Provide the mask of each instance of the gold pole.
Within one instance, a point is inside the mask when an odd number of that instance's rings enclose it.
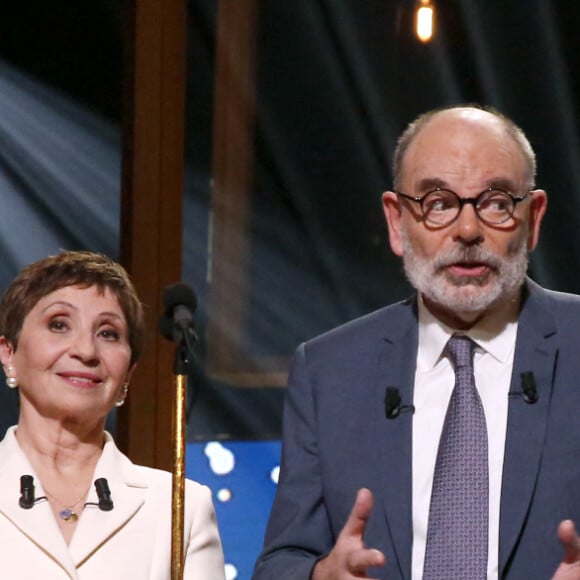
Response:
[[[171,580],[183,580],[184,512],[185,456],[185,410],[187,375],[175,373],[174,378],[176,396],[173,421],[174,456],[172,486],[172,533],[171,556]]]

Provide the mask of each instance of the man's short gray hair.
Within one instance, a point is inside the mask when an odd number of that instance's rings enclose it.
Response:
[[[536,169],[536,155],[530,143],[522,129],[510,119],[492,107],[482,106],[474,104],[469,104],[435,109],[422,114],[409,124],[399,138],[394,152],[392,169],[394,190],[400,189],[402,180],[402,167],[405,155],[412,142],[422,130],[434,117],[443,112],[452,110],[469,109],[484,111],[492,115],[499,120],[506,132],[514,141],[524,156],[526,167],[526,186],[529,191],[535,187]]]

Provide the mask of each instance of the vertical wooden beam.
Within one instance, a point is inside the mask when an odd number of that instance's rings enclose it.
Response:
[[[213,219],[210,313],[208,332],[208,373],[223,380],[240,375],[247,366],[247,357],[240,350],[243,319],[248,295],[248,224],[253,185],[256,102],[256,79],[257,0],[220,0],[217,14],[216,79],[214,117],[212,211]]]
[[[120,446],[137,463],[170,469],[172,460],[171,423],[175,395],[172,386],[173,345],[158,336],[157,320],[161,311],[163,287],[181,278],[183,181],[184,171],[184,102],[186,63],[186,0],[133,0],[127,3],[128,34],[125,44],[125,86],[121,223],[121,260],[130,273],[142,300],[146,306],[147,329],[144,353],[132,381],[127,402],[120,410],[118,418],[117,439]]]

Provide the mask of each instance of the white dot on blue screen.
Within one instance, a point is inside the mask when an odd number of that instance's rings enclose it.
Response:
[[[233,494],[232,494],[231,490],[230,490],[226,488],[221,488],[223,489],[218,490],[216,495],[217,499],[221,502],[227,502],[231,500]]]

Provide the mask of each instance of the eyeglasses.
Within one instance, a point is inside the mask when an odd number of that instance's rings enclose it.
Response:
[[[490,187],[472,198],[461,198],[451,190],[440,188],[430,191],[421,197],[415,197],[399,192],[395,192],[398,196],[419,203],[423,217],[427,223],[438,226],[447,226],[457,219],[461,211],[466,204],[471,204],[480,220],[489,225],[500,225],[512,218],[516,205],[526,199],[530,192],[517,196],[507,191]]]

